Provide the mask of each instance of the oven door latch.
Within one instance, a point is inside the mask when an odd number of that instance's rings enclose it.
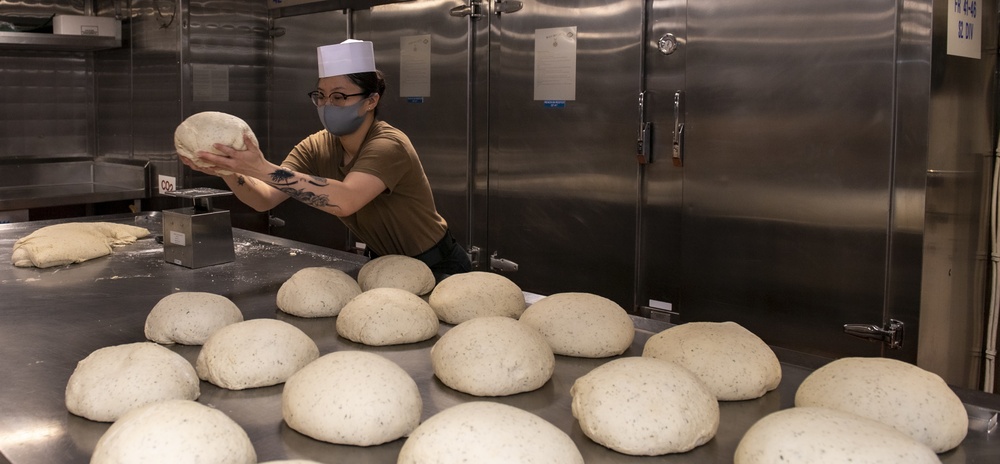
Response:
[[[905,324],[901,321],[894,319],[890,319],[888,323],[880,327],[873,324],[844,324],[844,330],[847,334],[872,341],[881,342],[891,349],[897,349],[902,348],[905,332],[904,328]]]

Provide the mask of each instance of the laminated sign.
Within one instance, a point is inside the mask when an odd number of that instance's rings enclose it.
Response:
[[[977,59],[981,58],[982,53],[981,42],[981,0],[949,0],[949,11],[947,37],[947,54]]]

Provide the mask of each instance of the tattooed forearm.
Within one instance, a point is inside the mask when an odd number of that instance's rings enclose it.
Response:
[[[327,186],[329,183],[328,179],[316,176],[310,176],[310,180],[308,182],[313,185],[323,187],[323,186]]]
[[[313,207],[325,207],[336,206],[338,205],[331,204],[327,195],[320,195],[300,189],[289,188],[279,188],[279,190],[293,198]]]
[[[291,181],[294,177],[294,173],[286,169],[278,169],[270,174],[271,182],[278,185],[290,185],[296,183]]]

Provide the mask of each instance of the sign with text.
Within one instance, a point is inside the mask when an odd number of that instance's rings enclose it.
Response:
[[[573,27],[541,29],[535,30],[534,89],[534,100],[575,101],[576,85],[577,57],[577,28]]]
[[[947,54],[977,59],[981,59],[982,53],[981,25],[982,11],[981,0],[948,0],[949,10],[947,36]]]
[[[400,38],[400,97],[429,97],[431,85],[431,35],[404,36]]]

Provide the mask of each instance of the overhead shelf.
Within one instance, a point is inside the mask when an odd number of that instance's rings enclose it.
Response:
[[[0,32],[0,50],[64,51],[93,51],[120,48],[122,44],[121,38],[103,36],[89,36],[24,32]]]

